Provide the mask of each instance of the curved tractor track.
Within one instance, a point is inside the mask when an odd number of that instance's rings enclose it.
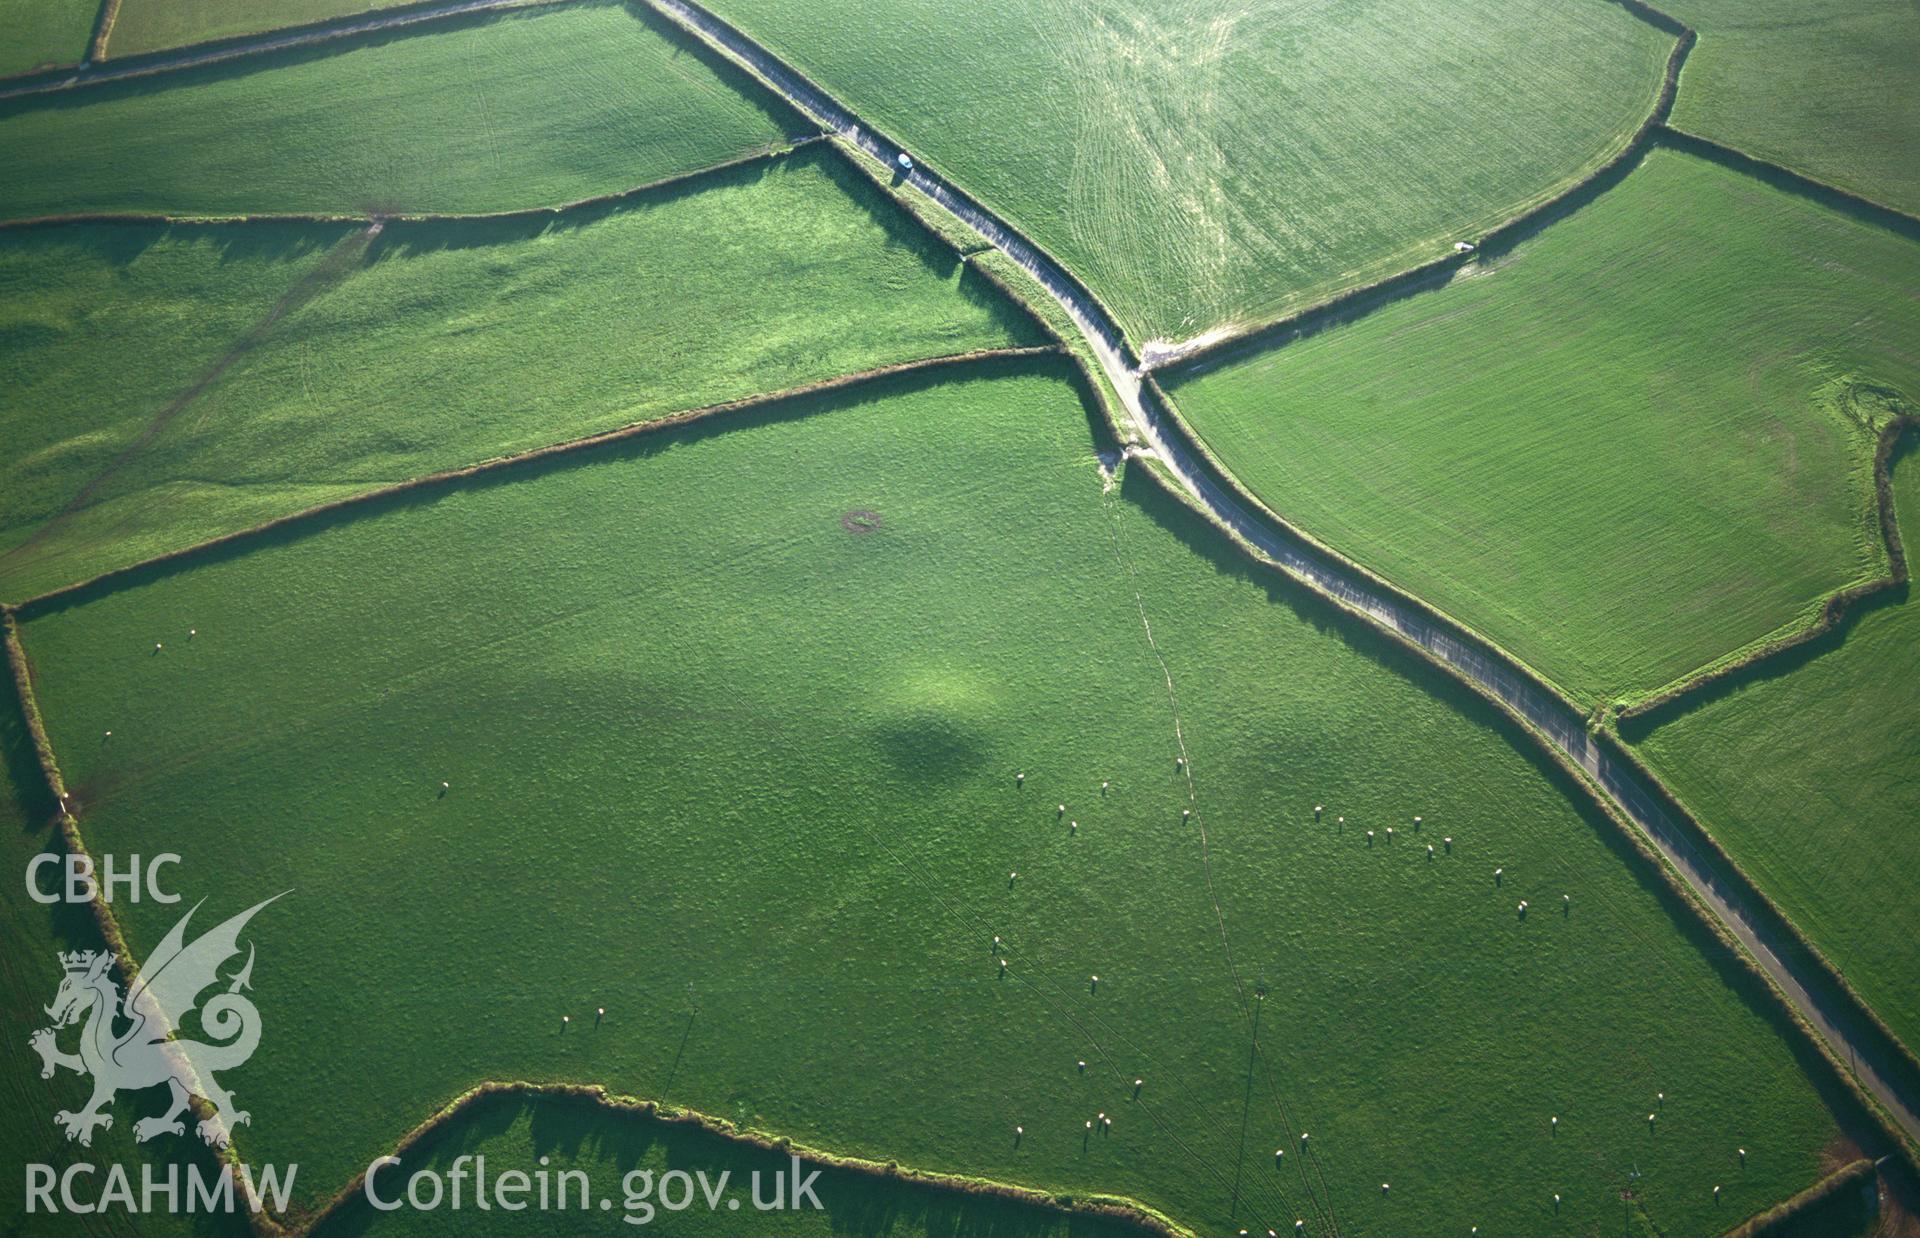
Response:
[[[1214,477],[1149,393],[1117,323],[1087,287],[993,211],[925,167],[898,174],[899,145],[875,132],[846,107],[752,39],[688,0],[645,0],[648,4],[753,72],[808,116],[896,171],[897,180],[917,190],[980,235],[1030,274],[1076,323],[1124,408],[1130,427],[1157,462],[1211,518],[1298,582],[1417,647],[1498,702],[1577,767],[1637,828],[1719,922],[1737,939],[1792,1004],[1909,1136],[1920,1140],[1920,1100],[1907,1096],[1879,1065],[1873,1045],[1854,1032],[1851,1014],[1816,998],[1809,969],[1765,932],[1740,892],[1722,880],[1676,824],[1644,777],[1596,743],[1580,710],[1536,680],[1516,661],[1438,616],[1427,612],[1258,511]]]

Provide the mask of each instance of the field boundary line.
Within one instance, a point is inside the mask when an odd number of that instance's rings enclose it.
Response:
[[[774,55],[745,31],[704,7],[698,0],[625,0],[631,4],[653,9],[720,53],[764,86],[825,126],[830,133],[850,143],[888,167],[894,167],[894,156],[906,152],[906,146],[864,120],[796,67]],[[1109,335],[1108,344],[1131,357],[1133,349],[1117,326],[1118,319],[1104,301],[1068,267],[1010,223],[994,208],[967,192],[934,162],[915,154],[915,171],[902,178],[982,235],[991,247],[1001,249],[1024,248],[1070,285],[1075,296],[1096,307]]]
[[[67,854],[92,858],[78,821],[70,807],[70,797],[45,728],[34,687],[32,668],[20,636],[18,607],[0,602],[0,635],[19,707],[55,817],[56,828]],[[131,986],[140,971],[123,931],[102,887],[87,901],[93,922],[124,983]],[[194,1145],[194,1154],[211,1156],[240,1182],[247,1198],[254,1197],[250,1172],[236,1150],[229,1128],[225,1148],[203,1151],[206,1145]],[[213,1107],[203,1100],[199,1090],[189,1096],[189,1111],[199,1120],[213,1120],[217,1116]],[[267,1238],[278,1238],[279,1226],[260,1223],[265,1213],[249,1211],[253,1230]],[[190,1080],[198,1075],[191,1059],[170,1048],[162,1050],[175,1059],[177,1068]],[[171,1023],[172,1014],[161,1010],[159,1017],[163,1023]]]
[[[1908,588],[1910,575],[1892,487],[1891,468],[1901,440],[1909,431],[1920,427],[1920,414],[1902,414],[1891,419],[1876,435],[1872,469],[1874,496],[1872,512],[1886,562],[1885,572],[1829,592],[1821,601],[1819,616],[1736,650],[1648,695],[1613,709],[1606,721],[1635,733],[1631,739],[1623,733],[1622,742],[1638,742],[1654,730],[1769,673],[1774,662],[1824,638],[1843,635],[1859,617]]]
[[[647,1119],[694,1129],[751,1149],[796,1157],[811,1164],[880,1180],[1021,1204],[1065,1216],[1083,1216],[1131,1224],[1143,1232],[1170,1238],[1192,1238],[1195,1232],[1152,1207],[1123,1196],[1100,1193],[1081,1197],[1051,1194],[1038,1189],[991,1179],[922,1169],[827,1151],[692,1109],[615,1092],[600,1084],[488,1079],[463,1092],[404,1135],[390,1153],[397,1158],[480,1104],[496,1098],[555,1099],[581,1102],[612,1115]],[[311,1233],[341,1211],[364,1186],[366,1173],[360,1172],[294,1232]]]
[[[1507,249],[1613,185],[1635,166],[1670,116],[1677,94],[1680,75],[1698,37],[1692,28],[1638,0],[1612,0],[1641,21],[1675,37],[1652,108],[1620,148],[1590,172],[1478,233],[1471,252],[1452,251],[1330,296],[1308,306],[1219,335],[1206,332],[1142,353],[1139,369],[1144,373],[1169,372],[1175,382],[1245,353],[1263,351],[1337,323],[1363,304],[1370,306],[1431,285],[1437,285],[1490,250],[1497,253]]]
[[[1707,852],[1720,876],[1737,884],[1743,900],[1758,909],[1769,931],[1784,940],[1789,950],[1812,965],[1814,979],[1824,983],[1834,996],[1856,1008],[1855,1017],[1864,1021],[1868,1034],[1880,1042],[1879,1047],[1911,1081],[1920,1077],[1920,1058],[1885,1022],[1830,959],[1736,861],[1678,793],[1665,783],[1633,746],[1607,727],[1596,729],[1595,741],[1608,748],[1613,758],[1630,766],[1660,799],[1663,811],[1688,837],[1695,849]]]
[[[1341,574],[1354,577],[1441,630],[1420,642],[1434,660],[1452,668],[1493,659],[1505,665],[1485,667],[1490,685],[1504,680],[1497,697],[1517,709],[1526,695],[1523,682],[1564,711],[1556,726],[1527,714],[1530,729],[1547,736],[1545,742],[1601,785],[1658,842],[1662,833],[1677,841],[1698,861],[1696,877],[1720,895],[1730,882],[1735,899],[1722,897],[1724,908],[1752,932],[1754,946],[1771,954],[1811,1003],[1821,1004],[1814,987],[1840,1002],[1854,1031],[1874,1041],[1873,1052],[1862,1052],[1834,1021],[1827,1024],[1856,1057],[1865,1056],[1871,1073],[1900,1098],[1897,1137],[1903,1142],[1911,1168],[1920,1175],[1920,1116],[1905,1097],[1920,1096],[1920,1060],[1793,922],[1713,838],[1680,798],[1614,731],[1603,708],[1581,718],[1569,695],[1491,638],[1321,542],[1264,504],[1241,484],[1172,407],[1154,375],[1146,375],[1142,388],[1160,403],[1165,425],[1190,457],[1202,461],[1210,482],[1226,489],[1239,503],[1314,555],[1323,556]],[[1483,648],[1445,655],[1436,651],[1462,638]],[[1898,432],[1882,439],[1882,451],[1890,452],[1901,436]],[[1882,1067],[1898,1071],[1898,1082],[1886,1078]],[[1404,619],[1380,624],[1399,632]],[[1754,910],[1767,932],[1763,938],[1754,922]],[[1812,967],[1795,970],[1790,959]],[[1896,521],[1883,527],[1898,533]],[[1890,488],[1881,501],[1891,504]],[[1478,665],[1471,677],[1482,680]]]
[[[129,212],[88,212],[0,219],[0,231],[79,226],[221,227],[288,224],[322,226],[378,224],[451,224],[531,221],[616,205],[661,192],[697,190],[696,182],[706,178],[718,178],[753,165],[789,157],[826,138],[825,134],[807,133],[792,136],[720,162],[610,192],[556,204],[519,207],[487,212],[396,212],[340,213],[316,212],[256,213],[237,215],[205,215]]]
[[[1452,275],[1488,253],[1501,254],[1624,178],[1651,149],[1665,147],[1703,158],[1897,234],[1920,241],[1920,217],[1722,142],[1674,126],[1670,119],[1680,76],[1698,34],[1670,17],[1665,24],[1647,19],[1662,30],[1674,25],[1685,31],[1669,62],[1668,75],[1656,108],[1627,146],[1589,176],[1482,234],[1474,252],[1447,254],[1336,295],[1283,316],[1224,335],[1208,338],[1194,346],[1176,343],[1141,359],[1141,372],[1163,374],[1175,385],[1218,365],[1272,349],[1345,322],[1384,303],[1444,284]],[[1635,0],[1614,0],[1631,9]]]
[[[789,388],[691,409],[450,469],[439,470],[316,505],[115,568],[7,605],[8,613],[30,619],[143,583],[145,578],[168,574],[209,555],[242,551],[246,544],[263,536],[426,491],[451,488],[465,482],[582,453],[611,444],[684,430],[728,415],[770,410],[813,397],[853,391],[891,379],[994,366],[999,363],[1059,357],[1059,348],[1051,345],[984,349],[889,364]]]
[[[31,72],[0,79],[0,101],[81,90],[96,86],[204,67],[283,50],[295,50],[362,35],[370,35],[475,14],[602,3],[609,0],[426,0],[376,11],[375,17],[363,13],[257,34],[138,54],[109,63],[90,46],[88,60],[75,67]],[[116,18],[120,0],[105,0],[114,12],[101,11],[102,28],[94,35],[103,47]]]
[[[121,0],[101,0],[82,65],[104,60],[109,39],[120,9]]]
[[[1805,196],[1888,230],[1920,241],[1920,215],[1877,201],[1865,195],[1813,177],[1773,160],[1763,158],[1730,144],[1663,122],[1660,126],[1660,141],[1673,147],[1722,164],[1757,179],[1765,180],[1784,190]]]
[[[1119,462],[1128,458],[1121,421],[1103,384],[1096,377],[1097,369],[1050,320],[996,271],[973,260],[981,253],[998,251],[994,245],[967,245],[928,218],[931,209],[905,196],[881,174],[867,152],[836,135],[832,142],[834,149],[932,237],[1018,308],[1070,362],[1081,401],[1090,414],[1099,414],[1093,427],[1096,446],[1113,452]],[[1214,891],[1205,825],[1201,822],[1202,859],[1210,902],[1219,926],[1228,969],[1234,981],[1243,1013],[1255,1028],[1234,958],[1222,910]],[[1176,739],[1184,761],[1186,751],[1171,672],[1156,644],[1136,582],[1131,590],[1151,650],[1163,675],[1173,712]],[[1322,1201],[1305,1164],[1294,1166],[1317,1222],[1324,1222],[1329,1233],[1338,1235],[1339,1226],[1331,1210],[1331,1193]],[[1287,1129],[1294,1128],[1256,1035],[1251,1043],[1268,1095]],[[1134,571],[1132,560],[1123,553],[1108,511],[1108,533],[1116,555],[1132,579]],[[1190,761],[1184,764],[1189,802],[1196,803]],[[1289,1203],[1283,1191],[1278,1191],[1284,1205]],[[1103,493],[1103,504],[1112,497]],[[1322,1190],[1327,1189],[1322,1171]]]
[[[1757,932],[1737,898],[1663,811],[1634,764],[1619,760],[1590,733],[1594,721],[1524,663],[1433,608],[1340,556],[1328,554],[1246,493],[1231,477],[1194,471],[1191,456],[1165,431],[1183,429],[1151,375],[1144,375],[1116,323],[1080,281],[1007,223],[927,169],[918,168],[899,177],[988,239],[1041,284],[1079,328],[1128,414],[1128,432],[1231,537],[1258,548],[1300,583],[1419,648],[1452,673],[1466,676],[1515,713],[1552,749],[1552,760],[1569,762],[1637,828],[1636,845],[1653,848],[1712,918],[1712,933],[1745,956],[1807,1032],[1820,1059],[1843,1072],[1844,1086],[1881,1127],[1909,1164],[1920,1168],[1920,1112],[1907,1097],[1920,1095],[1920,1087],[1905,1077],[1897,1084],[1879,1072],[1871,1045],[1862,1060],[1849,1029],[1861,1022],[1859,1004],[1847,1001],[1837,1013],[1815,1000],[1796,973],[1793,957],[1775,949]],[[736,28],[707,14],[695,0],[645,0],[679,19],[787,96],[800,109],[847,138],[884,165],[893,165],[901,148],[860,123],[853,113]],[[1834,1046],[1845,1046],[1859,1073],[1845,1075]]]
[[[1435,657],[1429,647],[1400,629],[1373,621],[1371,613],[1334,594],[1321,591],[1257,545],[1216,521],[1209,510],[1163,469],[1149,468],[1139,471],[1159,493],[1224,537],[1242,557],[1351,621],[1356,620],[1484,702],[1530,738],[1547,760],[1582,791],[1584,797],[1614,828],[1614,832],[1647,867],[1660,875],[1661,887],[1674,902],[1686,908],[1694,925],[1715,939],[1742,974],[1764,996],[1772,1014],[1792,1028],[1803,1046],[1821,1062],[1826,1081],[1838,1086],[1866,1124],[1881,1133],[1909,1172],[1920,1172],[1920,1146],[1864,1086],[1780,984],[1764,969],[1673,860],[1668,847],[1658,844],[1620,807],[1609,785],[1569,756],[1555,739],[1515,703],[1451,662]],[[1833,1107],[1836,1097],[1822,1096],[1823,1102]],[[1676,915],[1679,906],[1665,908]]]
[[[1779,1204],[1757,1214],[1726,1233],[1725,1238],[1754,1238],[1773,1233],[1799,1218],[1805,1212],[1850,1186],[1863,1185],[1875,1176],[1876,1164],[1872,1159],[1861,1158],[1854,1160]]]
[[[281,320],[350,278],[381,231],[378,223],[347,233],[333,242],[306,273],[287,287],[265,313],[228,344],[204,369],[148,419],[147,425],[104,466],[85,479],[71,497],[23,539],[0,554],[0,565],[36,546],[66,525],[72,516],[88,507],[95,492],[149,446],[176,418],[215,385],[235,365],[260,345]]]

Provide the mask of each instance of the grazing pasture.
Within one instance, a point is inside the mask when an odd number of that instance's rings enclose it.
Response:
[[[633,1233],[635,1223],[679,1234],[738,1234],[743,1228],[778,1236],[881,1234],[906,1238],[977,1234],[1011,1238],[1138,1238],[1138,1227],[1087,1215],[1072,1216],[1004,1199],[804,1163],[798,1175],[819,1205],[760,1211],[753,1203],[787,1202],[793,1174],[788,1155],[744,1146],[707,1131],[627,1110],[611,1110],[573,1096],[498,1095],[483,1100],[405,1154],[401,1166],[385,1169],[374,1185],[384,1201],[404,1197],[408,1176],[423,1170],[442,1177],[465,1172],[466,1210],[380,1212],[359,1196],[314,1231],[316,1238],[337,1238],[349,1234],[523,1234],[530,1228],[528,1214],[473,1209],[473,1158],[483,1158],[490,1177],[516,1167],[530,1174],[546,1169],[555,1199],[566,1188],[569,1208],[544,1217],[546,1232]],[[683,1200],[674,1172],[697,1177],[691,1201]],[[561,1179],[563,1173],[587,1174],[589,1207],[581,1211],[579,1178]],[[601,1197],[613,1200],[611,1211],[596,1211]]]
[[[1128,1194],[1209,1232],[1310,1218],[1319,1231],[1591,1231],[1617,1222],[1630,1166],[1644,1213],[1669,1232],[1700,1232],[1765,1207],[1812,1182],[1840,1133],[1789,1037],[1752,1002],[1753,984],[1566,779],[1486,707],[1417,660],[1256,570],[1131,468],[1110,488],[1064,362],[1044,359],[881,383],[638,440],[326,521],[27,617],[23,634],[56,750],[95,847],[128,850],[164,831],[214,915],[292,889],[254,922],[254,993],[273,1030],[234,1083],[253,1115],[243,1154],[300,1161],[303,1198],[323,1198],[413,1125],[483,1077],[597,1082],[840,1152],[1068,1192]],[[123,910],[135,953],[150,950],[177,911],[144,903]]]
[[[1871,444],[1887,408],[1874,389],[1920,392],[1919,244],[1698,158],[1657,148],[1621,184],[1512,250],[1468,267],[1443,287],[1397,298],[1350,322],[1178,377],[1171,392],[1197,433],[1239,478],[1285,518],[1489,635],[1586,704],[1643,695],[1768,635],[1812,620],[1825,593],[1887,571],[1871,495]]]
[[[1920,96],[1920,9],[1908,0],[1660,0],[1664,7],[1699,29],[1700,39],[1688,62],[1673,116],[1676,125],[1913,214],[1920,212],[1920,109],[1912,102]]]
[[[0,1128],[0,1157],[19,1174],[29,1164],[67,1165],[75,1152],[54,1120],[54,1114],[86,1099],[86,1085],[65,1071],[42,1080],[37,1056],[26,1049],[30,1035],[50,1024],[46,1011],[62,981],[61,953],[105,948],[89,907],[29,901],[22,878],[32,860],[44,852],[63,857],[64,848],[52,823],[53,807],[33,752],[11,674],[0,668],[0,867],[11,879],[0,901],[0,934],[7,946],[0,954],[0,1038],[11,1048],[0,1070],[0,1097],[10,1117]],[[137,1143],[130,1119],[98,1133],[85,1158],[97,1164],[121,1163],[137,1184],[144,1162],[163,1177],[174,1164],[183,1177],[194,1164],[204,1175],[218,1172],[203,1146],[181,1142]],[[241,1238],[249,1232],[240,1219],[157,1215],[141,1218],[141,1232],[159,1235],[218,1235]],[[12,1217],[14,1232],[52,1232],[108,1235],[119,1232],[115,1218],[65,1216],[49,1224],[42,1215],[40,1229]],[[57,868],[42,869],[37,889],[49,894],[58,891]]]
[[[1914,687],[1920,680],[1920,605],[1909,592],[1888,603],[1871,607],[1836,640],[1822,640],[1811,657],[1788,657],[1772,669],[1657,728],[1638,742],[1638,749],[1741,865],[1834,964],[1910,1048],[1920,1048],[1920,963],[1913,948],[1920,935],[1920,787],[1920,709]],[[1895,493],[1909,555],[1920,537],[1920,466],[1909,434],[1905,460],[1895,467]]]
[[[552,219],[390,224],[374,239],[358,228],[257,224],[190,227],[96,226],[23,231],[0,249],[0,328],[19,343],[9,359],[18,378],[0,390],[0,429],[22,449],[0,463],[0,597],[14,599],[348,494],[685,410],[932,356],[1042,342],[1036,327],[991,287],[923,237],[885,195],[818,145],[769,162],[721,172],[687,187]]]
[[[653,17],[624,4],[591,3],[458,20],[55,94],[0,103],[0,219],[101,211],[181,214],[485,212],[551,205],[607,194],[711,165],[773,144],[804,128],[784,106],[714,63]]]
[[[85,58],[99,6],[98,0],[0,0],[0,31],[6,32],[0,40],[0,77],[58,65],[72,65]]]
[[[108,58],[129,56],[215,40],[259,34],[286,27],[373,12],[408,0],[121,0],[106,51]]]
[[[957,9],[943,0],[886,0],[863,7],[859,22],[812,0],[715,0],[709,4],[1004,214],[1084,279],[1110,306],[1133,340],[1180,339],[1281,314],[1428,259],[1585,175],[1619,149],[1652,109],[1673,39],[1615,5],[1525,0],[1313,0],[1178,0],[1040,0]]]

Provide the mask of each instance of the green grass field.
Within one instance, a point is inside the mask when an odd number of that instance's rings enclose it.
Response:
[[[405,0],[245,0],[122,0],[105,50],[108,57],[122,57],[214,40],[262,33],[286,27],[376,11]]]
[[[247,224],[163,229],[117,226],[33,230],[0,250],[0,323],[18,379],[0,392],[0,431],[22,449],[0,465],[0,596],[14,600],[343,495],[681,411],[919,358],[1042,341],[1039,332],[995,291],[926,240],[883,194],[818,146],[773,162],[721,173],[688,189],[570,215],[565,221],[389,225],[371,244],[359,230]]]
[[[1920,792],[1920,714],[1913,688],[1920,673],[1920,603],[1910,597],[1866,612],[1836,647],[1752,682],[1656,728],[1638,748],[1739,863],[1835,964],[1907,1045],[1920,1048],[1920,965],[1912,946],[1920,937]],[[1906,459],[1895,471],[1896,495],[1907,547],[1920,540],[1920,466],[1909,437]]]
[[[6,32],[0,40],[0,76],[23,73],[45,67],[74,64],[85,58],[99,6],[98,0],[0,0],[0,29]]]
[[[1811,618],[1823,593],[1886,570],[1870,515],[1873,400],[1857,383],[1920,393],[1920,301],[1920,246],[1693,157],[1658,149],[1617,187],[1501,258],[1469,269],[1443,288],[1396,300],[1357,321],[1180,380],[1172,394],[1199,434],[1239,477],[1283,516],[1492,637],[1585,703],[1649,692],[1777,629]]]
[[[383,1201],[405,1192],[407,1176],[423,1168],[439,1176],[453,1173],[461,1157],[484,1157],[490,1174],[518,1165],[532,1170],[544,1156],[556,1199],[560,1192],[560,1172],[588,1174],[590,1208],[582,1213],[577,1178],[570,1181],[570,1209],[539,1216],[475,1210],[469,1160],[464,1210],[381,1212],[359,1198],[315,1231],[316,1238],[339,1238],[347,1234],[632,1233],[634,1222],[675,1234],[737,1234],[744,1229],[772,1235],[992,1235],[996,1238],[1117,1238],[1140,1234],[1137,1228],[1089,1216],[1066,1217],[1050,1210],[928,1186],[824,1168],[810,1187],[822,1210],[757,1210],[753,1206],[756,1173],[763,1203],[774,1200],[776,1179],[793,1174],[787,1156],[747,1148],[701,1130],[604,1109],[573,1098],[504,1096],[482,1102],[375,1180]],[[739,1206],[711,1208],[697,1182],[693,1202],[675,1210],[662,1205],[659,1183],[674,1171],[706,1174],[706,1182]],[[602,1196],[615,1201],[610,1214],[595,1210]],[[668,1203],[679,1202],[678,1185],[668,1184]],[[801,1170],[803,1180],[818,1165]]]
[[[103,949],[103,942],[90,910],[84,906],[30,902],[18,876],[0,902],[0,930],[8,947],[0,953],[0,1042],[9,1047],[4,1066],[0,1066],[0,1100],[12,1117],[0,1129],[0,1156],[16,1173],[27,1164],[70,1164],[70,1147],[51,1119],[55,1112],[72,1104],[73,1076],[40,1079],[38,1058],[25,1050],[29,1034],[49,1023],[43,1008],[52,1000],[63,976],[59,953]],[[8,875],[24,875],[31,860],[44,852],[64,854],[10,674],[0,670],[0,864]],[[168,1164],[178,1164],[183,1175],[194,1165],[203,1175],[216,1172],[205,1148],[177,1143],[135,1143],[130,1122],[102,1131],[88,1155],[96,1165],[121,1162],[137,1183],[144,1162],[163,1175]],[[10,1211],[7,1233],[123,1234],[124,1218],[26,1216]],[[229,1217],[203,1218],[201,1224],[163,1214],[142,1218],[141,1233],[245,1236],[246,1228]],[[51,894],[58,891],[57,868],[42,871],[39,889]]]
[[[0,218],[96,211],[170,214],[483,212],[562,203],[626,189],[766,147],[805,127],[781,104],[737,90],[740,74],[720,70],[652,18],[622,4],[589,4],[438,24],[387,37],[247,58],[215,66],[0,104],[0,163],[12,170],[0,185]]]
[[[1787,1040],[1744,999],[1738,965],[1669,912],[1657,878],[1475,698],[1248,568],[1213,533],[1134,479],[1105,493],[1085,415],[1053,361],[965,381],[907,381],[597,452],[589,459],[391,506],[30,618],[23,630],[52,739],[94,847],[132,849],[163,830],[217,916],[291,888],[254,923],[254,991],[270,1029],[252,1060],[227,1078],[254,1116],[240,1137],[249,1158],[300,1160],[302,1196],[323,1198],[417,1121],[481,1077],[594,1081],[840,1151],[1067,1191],[1128,1193],[1207,1230],[1335,1217],[1343,1232],[1590,1232],[1619,1223],[1625,1172],[1637,1164],[1645,1214],[1672,1233],[1720,1228],[1809,1184],[1840,1139]],[[175,912],[145,902],[123,913],[137,953],[156,942]],[[1248,1011],[1264,983],[1259,1056],[1250,1058]]]
[[[1911,213],[1920,213],[1920,112],[1910,104],[1920,91],[1920,10],[1906,0],[1663,0],[1663,6],[1699,29],[1700,40],[1686,68],[1673,119],[1677,125]]]
[[[1139,0],[1049,0],[973,7],[962,20],[941,0],[890,0],[864,8],[859,24],[808,0],[722,0],[712,5],[1004,213],[1091,285],[1136,340],[1177,339],[1287,311],[1433,256],[1589,170],[1619,147],[1652,107],[1671,39],[1612,5],[1364,0],[1143,3]]]

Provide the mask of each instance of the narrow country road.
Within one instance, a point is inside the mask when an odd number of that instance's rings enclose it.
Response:
[[[385,29],[393,29],[469,13],[561,3],[565,0],[451,0],[439,5],[371,16],[353,21],[226,42],[215,47],[189,48],[137,58],[125,63],[83,64],[77,68],[54,76],[37,76],[30,81],[0,87],[0,100],[44,94],[224,62]]]
[[[1148,449],[1212,517],[1304,585],[1420,647],[1485,690],[1583,769],[1661,854],[1906,1132],[1920,1139],[1920,1106],[1878,1069],[1874,1053],[1852,1029],[1852,1014],[1817,1001],[1800,975],[1804,965],[1764,935],[1738,892],[1721,882],[1635,772],[1595,744],[1579,711],[1525,674],[1515,663],[1454,627],[1416,610],[1247,506],[1209,475],[1147,397],[1121,331],[1087,288],[995,213],[918,164],[904,180],[983,237],[1034,277],[1075,321],[1123,404],[1130,423]],[[855,115],[746,35],[684,0],[646,0],[651,5],[763,78],[804,113],[892,168],[902,148],[863,125]]]

